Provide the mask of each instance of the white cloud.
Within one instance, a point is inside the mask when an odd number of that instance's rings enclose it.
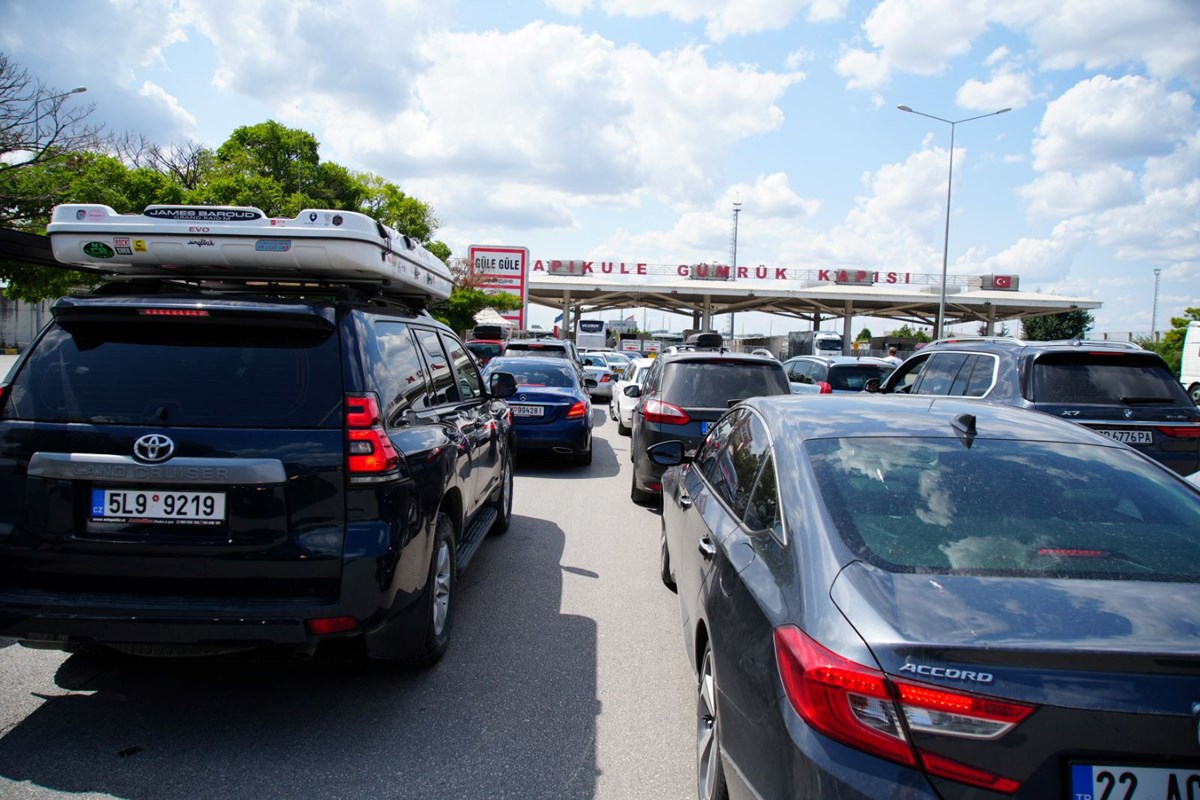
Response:
[[[1138,202],[1141,195],[1135,174],[1115,165],[1109,165],[1096,171],[1080,174],[1064,172],[1052,172],[1017,190],[1017,194],[1029,202],[1028,213],[1031,219],[1056,221],[1069,217]]]
[[[846,49],[838,61],[835,67],[837,73],[848,79],[847,86],[852,89],[873,89],[878,88],[886,84],[890,76],[889,70],[880,55],[860,49]]]
[[[1035,282],[1057,283],[1065,279],[1069,272],[1075,255],[1084,243],[1083,238],[1067,229],[1056,229],[1052,236],[1044,239],[1022,238],[1002,253],[987,259],[981,264],[982,274],[1012,274],[1021,276],[1021,288],[1036,291]]]
[[[1168,155],[1179,140],[1197,129],[1197,117],[1191,96],[1183,92],[1169,92],[1162,83],[1131,74],[1115,80],[1106,76],[1098,76],[1081,82],[1048,104],[1033,145],[1034,165],[1038,170],[1089,169],[1124,160]]]
[[[992,66],[1005,60],[1008,56],[1010,51],[1006,46],[1000,46],[994,50],[985,60],[985,65]]]
[[[702,19],[706,21],[705,32],[712,41],[722,41],[730,36],[783,29],[807,7],[809,22],[828,22],[843,18],[848,0],[599,0],[601,6],[608,14],[635,17],[645,17],[663,14],[682,22],[691,23]]]
[[[142,97],[153,101],[167,110],[170,115],[178,121],[179,127],[185,131],[190,131],[187,136],[193,136],[197,126],[197,121],[195,115],[189,112],[180,105],[177,98],[169,94],[160,86],[152,82],[146,81],[138,93]]]
[[[572,16],[579,16],[592,5],[592,0],[544,0],[546,6],[560,13]]]
[[[1200,9],[1194,0],[1062,0],[1044,6],[1029,28],[1029,35],[1047,69],[1067,69],[1083,66],[1091,70],[1109,69],[1131,62],[1144,63],[1151,76],[1166,78],[1185,76],[1194,83],[1200,83]],[[1002,9],[1005,4],[998,1],[997,8]]]
[[[976,111],[989,111],[1007,107],[1015,109],[1022,108],[1030,102],[1034,95],[1029,75],[1001,70],[993,74],[991,80],[985,83],[974,79],[968,80],[957,92],[955,98],[958,105],[963,108]]]

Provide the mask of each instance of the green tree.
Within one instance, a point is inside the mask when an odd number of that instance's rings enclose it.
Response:
[[[430,312],[434,317],[458,332],[468,331],[475,326],[474,315],[484,308],[491,307],[498,311],[515,310],[521,307],[520,297],[507,293],[489,295],[478,289],[465,289],[456,287],[448,300],[438,302],[431,305]]]
[[[1082,308],[1058,314],[1025,318],[1022,322],[1023,338],[1032,341],[1045,341],[1075,339],[1082,339],[1095,322],[1092,314]]]
[[[910,338],[920,342],[927,343],[933,340],[928,332],[923,329],[914,329],[906,323],[899,328],[894,330],[888,334],[889,337],[904,338]]]
[[[864,341],[869,341],[872,337],[872,333],[869,328],[864,327],[858,334],[855,340],[860,342]]]
[[[1189,323],[1193,321],[1200,321],[1200,308],[1186,308],[1182,317],[1171,317],[1172,328],[1157,342],[1150,339],[1140,340],[1139,344],[1147,349],[1157,352],[1166,362],[1175,375],[1180,375],[1181,370],[1182,350]]]

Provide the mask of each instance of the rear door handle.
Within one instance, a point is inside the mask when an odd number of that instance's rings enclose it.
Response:
[[[687,509],[693,506],[692,500],[686,491],[681,490],[678,497],[678,502],[681,508]]]
[[[698,543],[698,549],[700,553],[706,560],[710,560],[715,557],[717,549],[715,543],[706,535],[701,537]]]

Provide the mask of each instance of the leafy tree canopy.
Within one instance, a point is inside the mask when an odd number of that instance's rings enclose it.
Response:
[[[491,307],[498,311],[515,310],[521,307],[520,297],[506,293],[490,295],[479,289],[471,288],[456,288],[449,299],[432,304],[430,311],[434,317],[458,332],[467,332],[475,326],[474,315],[484,308]]]
[[[1046,341],[1070,339],[1082,339],[1095,322],[1091,313],[1082,308],[1058,314],[1025,318],[1022,322],[1023,335],[1026,340],[1035,341]]]
[[[1158,353],[1167,363],[1176,376],[1181,374],[1182,350],[1189,323],[1193,321],[1200,321],[1200,308],[1186,308],[1182,317],[1171,317],[1172,328],[1159,341],[1143,340],[1138,343],[1144,347]]]

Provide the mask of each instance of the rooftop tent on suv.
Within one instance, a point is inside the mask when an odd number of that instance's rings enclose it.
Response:
[[[52,320],[22,356],[0,393],[0,622],[0,634],[33,646],[67,649],[98,643],[141,654],[203,653],[272,645],[308,652],[329,639],[354,639],[370,656],[429,664],[444,653],[452,626],[456,573],[472,559],[488,530],[503,531],[512,510],[512,433],[503,397],[516,390],[510,376],[496,375],[488,386],[456,335],[421,310],[431,294],[449,290],[448,271],[394,231],[380,233],[375,221],[352,212],[306,211],[292,226],[267,227],[257,208],[151,207],[146,215],[118,215],[101,205],[56,208],[50,235],[59,259],[119,278],[90,294],[60,298],[52,308]],[[206,219],[213,245],[185,251],[196,218]],[[136,235],[146,251],[122,247]],[[448,429],[470,431],[450,440]]]

